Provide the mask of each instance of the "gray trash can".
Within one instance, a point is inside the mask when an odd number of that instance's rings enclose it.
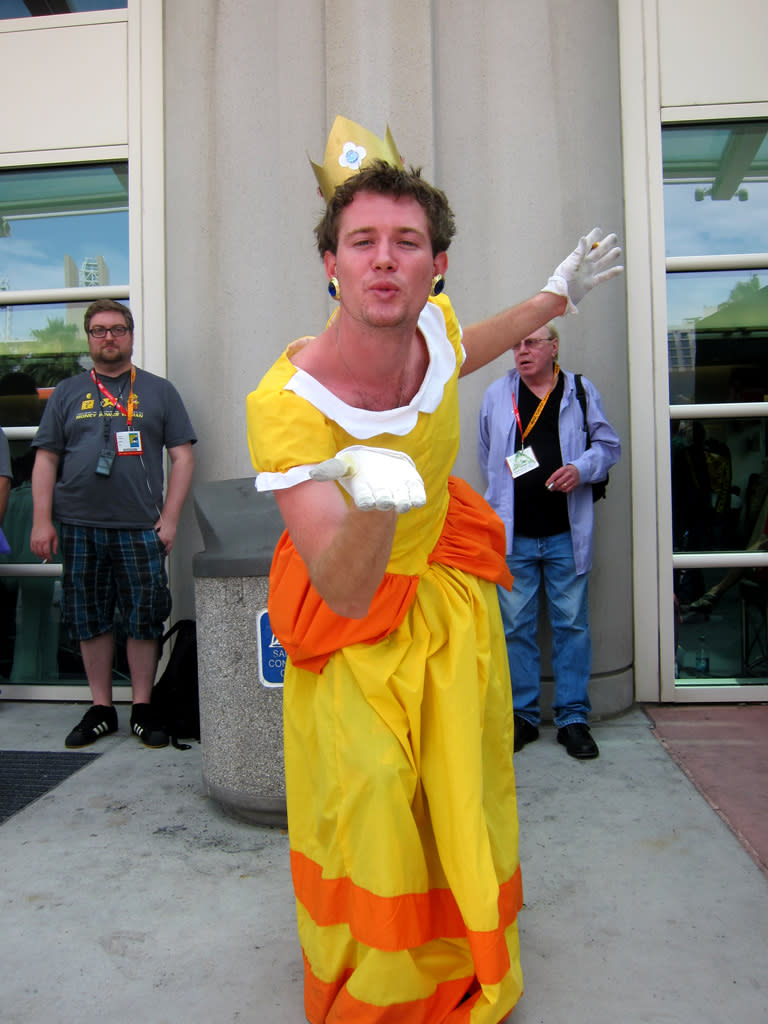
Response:
[[[285,654],[271,633],[267,613],[268,577],[274,549],[284,526],[272,494],[256,492],[253,477],[204,483],[194,489],[194,505],[205,548],[193,558],[198,651],[202,764],[203,780],[211,797],[232,815],[253,824],[286,825],[282,714],[282,672]]]

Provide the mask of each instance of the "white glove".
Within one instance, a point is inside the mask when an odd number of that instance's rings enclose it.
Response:
[[[621,250],[617,244],[617,235],[610,234],[604,238],[601,228],[595,228],[586,236],[581,238],[576,248],[555,270],[542,290],[561,295],[567,299],[566,314],[579,312],[575,307],[593,287],[618,275],[623,272],[624,266],[616,264],[621,255]]]
[[[414,462],[407,454],[392,450],[361,446],[351,446],[339,451],[335,457],[321,463],[310,471],[310,477],[315,480],[328,481],[336,480],[350,494],[356,507],[362,510],[377,510],[386,511],[394,508],[399,514],[426,505],[426,496],[424,484]]]

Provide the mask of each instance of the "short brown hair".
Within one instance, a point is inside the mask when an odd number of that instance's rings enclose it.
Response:
[[[85,313],[84,318],[84,325],[87,335],[92,317],[98,313],[103,312],[117,312],[123,315],[126,327],[130,332],[134,332],[134,322],[132,314],[129,308],[121,303],[114,300],[105,298],[96,300],[90,304]]]
[[[456,229],[453,212],[444,193],[424,180],[420,168],[405,169],[377,160],[367,167],[349,177],[336,190],[315,230],[318,248],[322,257],[327,252],[336,253],[338,242],[338,232],[341,213],[353,200],[358,193],[365,192],[390,196],[396,199],[403,198],[414,198],[425,210],[432,248],[433,256],[448,249]]]

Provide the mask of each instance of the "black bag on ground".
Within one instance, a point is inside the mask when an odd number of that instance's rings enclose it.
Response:
[[[160,638],[161,650],[170,639],[175,636],[172,650],[164,671],[152,690],[151,703],[168,734],[173,746],[178,749],[190,749],[190,745],[178,742],[183,738],[200,739],[200,722],[196,630],[196,621],[189,619],[180,619]]]
[[[587,417],[587,402],[581,374],[575,374],[576,394],[582,409],[584,420],[584,428],[587,434],[586,447],[587,449],[591,447],[591,438],[589,432]],[[606,492],[609,479],[609,474],[607,474],[604,480],[591,483],[593,502],[606,497]]]

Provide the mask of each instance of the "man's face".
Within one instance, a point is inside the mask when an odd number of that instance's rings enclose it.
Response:
[[[97,369],[103,368],[108,372],[116,370],[120,372],[130,365],[133,347],[133,333],[129,330],[121,337],[117,337],[110,332],[106,333],[104,337],[96,338],[90,333],[94,328],[126,328],[124,316],[119,311],[104,311],[96,313],[92,318],[89,325],[88,342],[90,355]]]
[[[557,340],[550,338],[548,327],[544,326],[528,335],[523,341],[513,348],[516,366],[523,380],[542,380],[552,373],[552,367],[557,355],[558,345]]]
[[[445,252],[433,257],[425,211],[416,200],[362,192],[340,213],[337,254],[326,253],[325,264],[328,275],[339,279],[342,310],[350,316],[372,327],[395,327],[416,320],[428,297],[434,274],[443,273],[447,263]]]

